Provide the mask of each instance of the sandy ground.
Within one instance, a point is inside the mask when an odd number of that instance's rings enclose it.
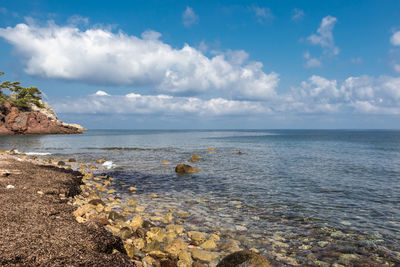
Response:
[[[19,161],[9,155],[0,155],[0,266],[133,266],[132,262],[125,254],[121,240],[107,231],[101,226],[95,223],[79,224],[73,215],[74,208],[67,204],[68,198],[80,192],[79,186],[81,182],[78,173],[47,166],[41,166],[28,162]]]

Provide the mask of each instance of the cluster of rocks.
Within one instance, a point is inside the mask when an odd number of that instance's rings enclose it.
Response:
[[[33,105],[29,110],[21,110],[10,102],[0,103],[0,135],[34,134],[78,134],[87,129],[77,124],[67,124],[57,119],[57,117],[51,107],[44,103],[44,108],[39,108]]]

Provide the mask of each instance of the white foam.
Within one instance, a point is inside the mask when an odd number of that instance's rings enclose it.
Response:
[[[51,153],[45,152],[27,152],[24,154],[29,155],[51,155]]]
[[[115,167],[116,165],[111,161],[106,161],[101,165],[103,166],[107,169],[110,169]]]

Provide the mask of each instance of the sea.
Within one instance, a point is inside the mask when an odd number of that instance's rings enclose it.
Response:
[[[223,238],[239,240],[243,248],[251,248],[288,265],[305,264],[312,262],[333,262],[344,255],[341,265],[356,259],[365,264],[400,265],[400,131],[396,130],[90,130],[81,135],[41,135],[0,137],[1,149],[17,148],[20,152],[46,158],[73,158],[84,163],[93,164],[102,157],[107,161],[100,166],[98,172],[105,172],[114,178],[113,186],[122,200],[131,198],[130,186],[136,186],[135,197],[150,215],[170,211],[183,211],[188,214],[183,221],[186,229],[220,234]],[[175,166],[181,163],[188,164],[202,170],[198,173],[186,175],[175,174]],[[195,162],[188,162],[193,153],[202,157]],[[172,164],[161,164],[165,160]]]

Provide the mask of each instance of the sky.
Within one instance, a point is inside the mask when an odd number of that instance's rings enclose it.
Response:
[[[0,80],[20,81],[24,86],[37,86],[43,93],[43,99],[52,106],[61,120],[80,124],[90,129],[297,129],[400,129],[400,1],[222,1],[143,1],[102,1],[0,0],[0,70],[6,73]]]

